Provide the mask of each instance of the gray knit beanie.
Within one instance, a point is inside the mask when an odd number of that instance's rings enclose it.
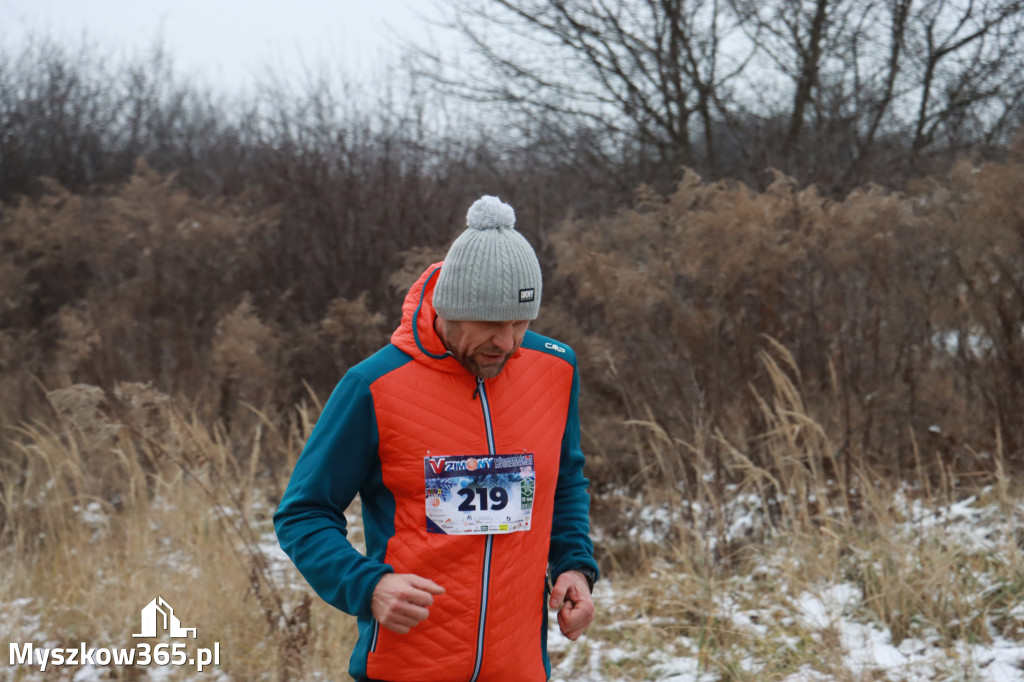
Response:
[[[536,254],[526,238],[514,229],[515,217],[513,208],[494,196],[485,196],[473,203],[467,214],[467,228],[453,243],[444,260],[433,295],[433,305],[440,318],[456,321],[494,321],[533,320],[538,316],[542,290],[542,275]]]

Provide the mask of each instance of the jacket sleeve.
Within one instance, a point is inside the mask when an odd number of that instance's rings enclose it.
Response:
[[[274,518],[275,531],[281,546],[317,594],[327,602],[346,613],[370,618],[372,592],[380,578],[393,570],[389,565],[365,556],[355,549],[348,539],[344,512],[378,464],[378,437],[372,395],[364,379],[350,370],[343,378],[333,392],[299,458]]]
[[[578,369],[573,360],[573,374],[568,415],[562,442],[559,471],[555,493],[553,519],[549,556],[552,574],[555,579],[564,571],[588,567],[596,577],[599,569],[593,557],[593,546],[589,534],[589,517],[590,497],[587,491],[589,483],[583,473],[584,457],[580,444],[580,427],[578,409],[578,401],[580,386]]]

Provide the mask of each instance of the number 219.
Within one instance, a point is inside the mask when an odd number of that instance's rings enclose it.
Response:
[[[505,508],[508,502],[508,492],[503,488],[467,488],[459,489],[458,494],[464,497],[458,508],[462,512],[484,511],[488,510],[488,496],[490,499],[490,510],[500,510]],[[479,508],[473,505],[475,497],[478,502]]]

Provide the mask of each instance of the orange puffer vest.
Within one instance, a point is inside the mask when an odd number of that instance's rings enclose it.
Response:
[[[549,565],[553,576],[577,567],[596,571],[588,529],[589,498],[579,443],[577,404],[579,385],[574,353],[563,344],[531,332],[497,377],[483,381],[473,376],[448,354],[433,327],[435,314],[430,300],[440,263],[428,267],[405,299],[402,321],[387,347],[350,370],[336,388],[299,459],[274,521],[281,544],[316,591],[327,601],[359,618],[360,638],[350,661],[350,673],[357,679],[404,681],[546,680],[551,672],[546,650],[547,623],[545,576]],[[532,453],[536,481],[530,530],[490,535],[451,535],[427,530],[425,458],[498,455]],[[376,625],[369,602],[376,582],[389,571],[422,575],[445,587],[446,593],[436,597],[428,618],[403,636]],[[358,492],[362,498],[366,555],[355,551],[345,537],[344,510]]]

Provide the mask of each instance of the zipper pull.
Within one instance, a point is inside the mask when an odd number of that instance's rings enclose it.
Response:
[[[476,386],[472,396],[472,400],[476,400],[479,394],[480,388],[482,384],[483,380],[478,377],[476,381]]]

